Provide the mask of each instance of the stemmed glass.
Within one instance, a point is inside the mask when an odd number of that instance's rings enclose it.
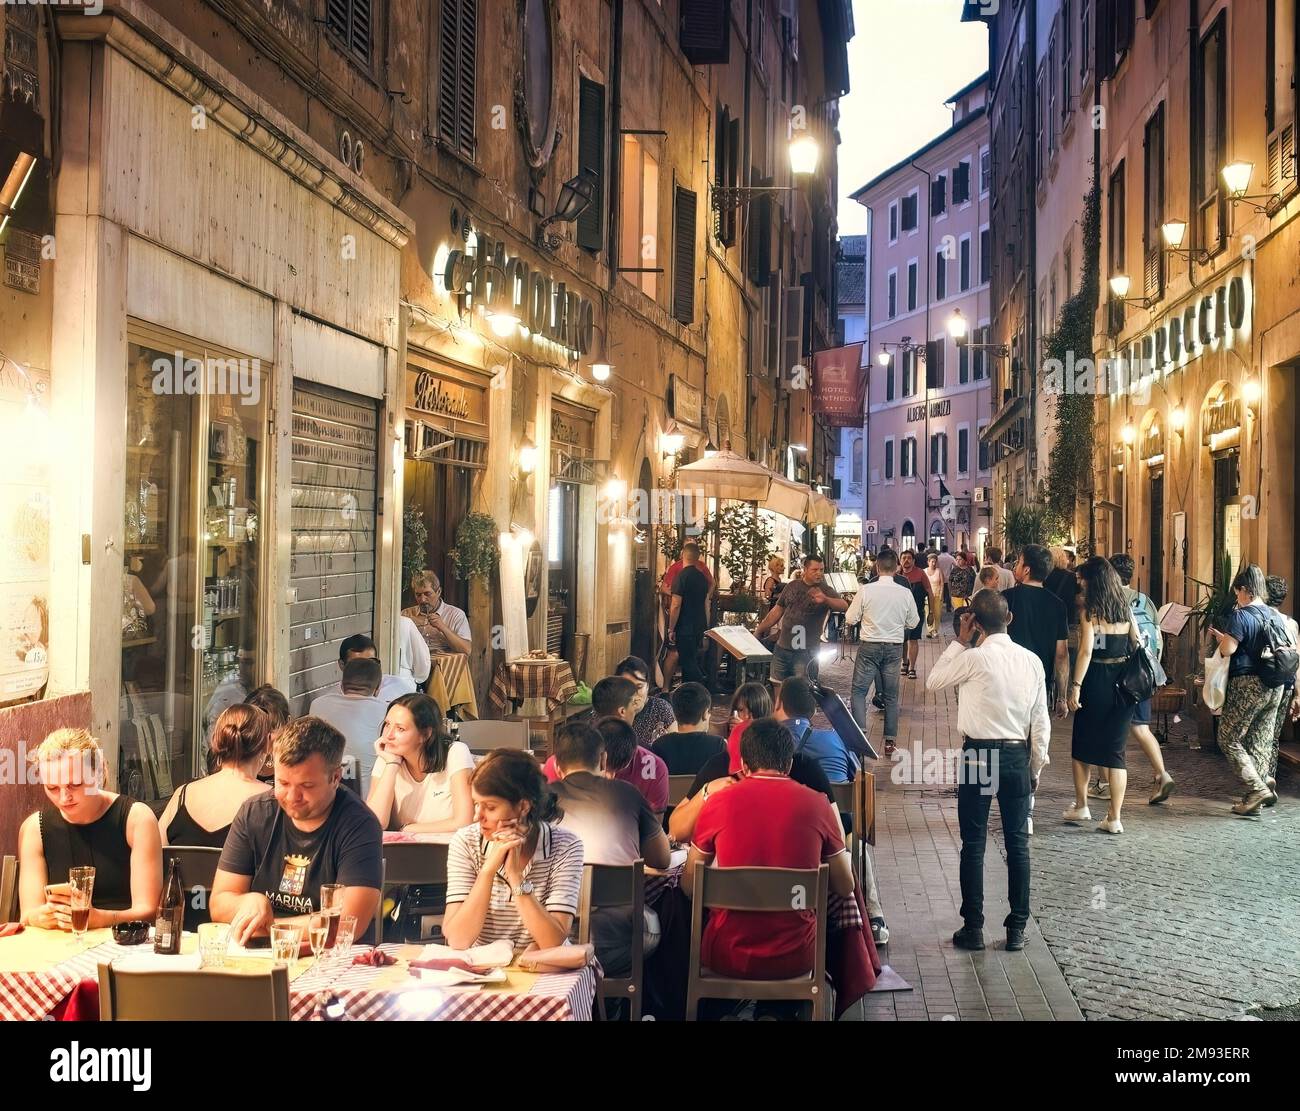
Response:
[[[319,963],[330,929],[330,915],[322,913],[313,913],[308,920],[307,935],[315,961]]]
[[[335,958],[340,966],[346,966],[351,956],[351,949],[355,938],[356,916],[348,914],[340,914],[334,948]]]
[[[88,927],[96,869],[92,866],[71,867],[69,874],[71,921],[76,947],[79,951],[86,949],[85,937]]]

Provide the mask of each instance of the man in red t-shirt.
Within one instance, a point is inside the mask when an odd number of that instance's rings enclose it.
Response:
[[[789,779],[795,742],[785,725],[770,717],[753,721],[741,736],[742,779],[725,787],[716,781],[705,788],[706,801],[699,815],[682,885],[689,896],[696,861],[723,867],[763,867],[816,870],[822,863],[830,864],[829,890],[844,897],[853,894],[854,878],[838,815],[825,796]],[[701,965],[719,975],[748,979],[784,979],[808,973],[815,963],[816,919],[812,910],[757,912],[711,910],[702,941]]]

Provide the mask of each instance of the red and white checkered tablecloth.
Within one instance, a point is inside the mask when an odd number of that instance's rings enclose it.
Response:
[[[323,1019],[322,1003],[332,994],[342,1003],[349,1020],[372,1021],[396,1019],[578,1021],[590,1020],[596,984],[596,970],[527,976],[512,972],[518,983],[494,988],[432,989],[413,977],[395,983],[394,968],[327,964],[321,968],[310,967],[290,982],[290,1015],[295,1020]],[[66,958],[55,949],[55,959],[36,971],[0,971],[0,1020],[41,1020],[54,1011],[81,981],[98,981],[98,965],[140,952],[139,947],[121,946],[109,941],[77,953],[63,934],[51,942],[67,948]],[[395,944],[381,947],[395,957],[403,946]]]
[[[508,702],[517,702],[532,698],[548,698],[548,711],[553,712],[579,691],[571,667],[566,660],[557,659],[544,661],[503,663],[498,667],[489,692],[489,701],[498,713],[504,712]]]
[[[322,1018],[321,1003],[333,994],[343,1006],[347,1019],[365,1021],[412,1019],[447,1021],[589,1021],[595,992],[595,970],[590,966],[578,972],[537,975],[526,991],[514,987],[447,989],[422,985],[418,979],[409,976],[407,984],[397,988],[392,983],[392,966],[381,968],[362,965],[328,966],[309,969],[291,983],[290,1006],[292,1019]],[[396,957],[405,946],[387,943],[379,948]]]

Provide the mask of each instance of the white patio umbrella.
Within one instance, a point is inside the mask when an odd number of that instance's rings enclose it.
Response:
[[[808,523],[814,527],[821,526],[832,526],[836,524],[839,512],[837,503],[819,492],[813,492],[812,499],[812,508]]]
[[[677,486],[680,491],[721,500],[750,501],[765,502],[775,473],[762,465],[744,458],[731,451],[723,450],[711,456],[680,467],[677,472]]]

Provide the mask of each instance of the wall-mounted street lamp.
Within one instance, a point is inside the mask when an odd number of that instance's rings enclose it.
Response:
[[[1185,436],[1187,420],[1187,415],[1185,407],[1179,403],[1170,413],[1169,418],[1169,427],[1181,437]]]
[[[1131,278],[1126,274],[1113,274],[1108,281],[1111,296],[1108,305],[1108,313],[1109,333],[1116,336],[1123,327],[1122,305],[1134,304],[1149,310],[1156,302],[1156,298],[1131,298],[1127,296],[1131,286]]]
[[[525,476],[533,474],[536,468],[538,457],[538,450],[531,440],[525,440],[518,451],[518,464],[520,473]]]
[[[1258,379],[1250,378],[1243,383],[1242,390],[1242,399],[1252,412],[1256,411],[1262,398],[1262,388]]]
[[[1134,425],[1130,422],[1126,421],[1121,430],[1121,440],[1127,446],[1131,446],[1135,443],[1137,434]]]
[[[37,162],[35,155],[19,150],[11,166],[0,166],[0,173],[4,173],[4,178],[0,180],[0,235],[4,232],[11,217],[31,177]]]
[[[1183,248],[1183,244],[1188,226],[1186,221],[1176,219],[1163,222],[1160,230],[1166,253],[1178,255],[1201,264],[1207,264],[1211,257],[1209,251],[1204,248]]]
[[[1235,204],[1247,203],[1257,211],[1269,215],[1275,213],[1280,206],[1282,198],[1279,194],[1268,193],[1251,195],[1247,193],[1253,173],[1253,162],[1239,160],[1230,163],[1221,170],[1221,177],[1225,185],[1227,197]]]
[[[573,222],[592,202],[595,194],[596,180],[589,171],[581,170],[578,175],[563,184],[555,212],[540,222],[537,231],[536,244],[538,248],[549,253],[556,252],[563,241],[562,237],[547,230],[552,224],[559,222]]]
[[[771,186],[759,187],[710,188],[710,201],[712,209],[716,214],[746,207],[750,202],[764,196],[772,196],[801,189],[816,171],[820,158],[820,149],[816,139],[804,132],[790,142],[788,150],[791,171],[798,184],[784,187]]]
[[[973,343],[969,341],[969,326],[960,309],[956,309],[948,321],[947,327],[949,335],[953,337],[958,347],[973,350],[981,350],[986,351],[998,358],[1005,358],[1009,356],[1009,346],[1004,344],[982,343]]]

